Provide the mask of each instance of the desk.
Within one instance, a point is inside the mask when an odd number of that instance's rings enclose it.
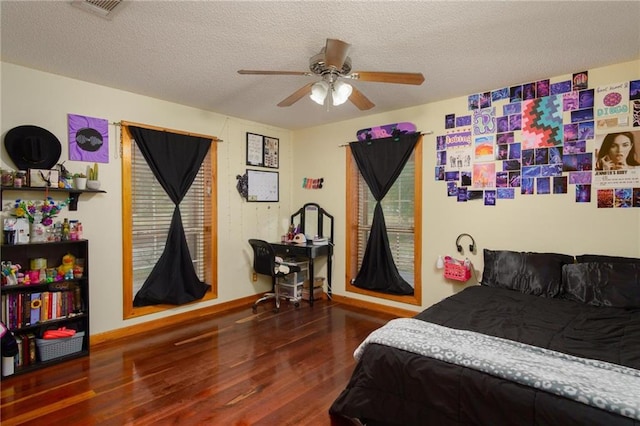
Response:
[[[332,264],[333,246],[331,243],[322,245],[314,245],[309,242],[302,244],[285,243],[279,242],[277,243],[268,243],[273,247],[276,254],[282,257],[289,256],[305,257],[309,259],[310,293],[309,301],[311,306],[313,306],[314,298],[313,292],[314,268],[314,260],[319,257],[327,256],[327,295],[331,300],[332,278]]]

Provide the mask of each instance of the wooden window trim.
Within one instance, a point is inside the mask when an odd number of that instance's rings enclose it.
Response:
[[[211,228],[204,231],[210,233],[210,254],[207,278],[210,278],[211,290],[207,292],[203,298],[185,305],[186,306],[218,298],[217,273],[217,240],[216,236],[217,224],[217,146],[218,138],[208,135],[197,134],[176,130],[163,128],[137,123],[121,121],[122,191],[123,265],[123,319],[128,319],[177,308],[175,305],[163,304],[140,307],[133,307],[133,260],[131,254],[133,249],[132,234],[133,225],[132,220],[132,208],[131,204],[132,194],[130,185],[131,179],[131,149],[132,137],[127,126],[132,126],[206,138],[213,141],[209,152],[211,167],[209,209],[211,217]]]
[[[414,208],[414,226],[415,230],[414,237],[414,295],[397,295],[382,293],[360,288],[351,284],[351,278],[356,276],[358,269],[357,249],[358,241],[357,234],[358,212],[358,198],[357,183],[359,172],[349,146],[346,150],[346,265],[345,291],[382,299],[420,306],[422,302],[422,274],[421,270],[422,262],[422,153],[422,139],[421,135],[414,150],[414,162],[415,182],[414,195],[415,199]]]

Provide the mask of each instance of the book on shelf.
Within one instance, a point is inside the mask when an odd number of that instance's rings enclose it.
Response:
[[[31,302],[30,306],[31,310],[30,314],[31,318],[31,323],[33,324],[37,324],[40,320],[40,293],[31,293]]]
[[[82,312],[82,307],[81,292],[66,290],[54,292],[46,291],[42,292],[24,293],[2,295],[2,319],[9,329],[17,329],[30,326],[34,326],[43,322],[69,317]]]

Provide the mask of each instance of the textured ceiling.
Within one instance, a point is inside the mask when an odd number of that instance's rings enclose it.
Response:
[[[274,126],[296,129],[397,109],[640,58],[640,2],[576,1],[447,2],[361,1],[129,1],[119,5],[110,21],[71,6],[69,1],[0,1],[1,25],[1,53],[3,61]],[[275,105],[314,78],[301,76],[260,76],[236,74],[238,69],[308,71],[308,58],[320,51],[327,38],[337,38],[352,43],[350,54],[354,71],[422,72],[427,80],[420,86],[364,82],[353,82],[377,107],[362,112],[350,103],[328,109],[305,97],[290,107],[282,108]]]

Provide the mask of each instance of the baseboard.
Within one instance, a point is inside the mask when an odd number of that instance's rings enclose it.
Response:
[[[252,295],[246,297],[215,305],[153,320],[138,324],[117,329],[102,333],[91,335],[90,340],[91,346],[99,345],[112,341],[120,339],[166,327],[171,327],[192,320],[199,320],[205,317],[240,307],[247,307],[248,310],[255,301],[256,296]],[[413,317],[417,312],[370,302],[343,296],[333,294],[331,299],[335,302],[357,307],[386,313],[401,317]],[[323,299],[326,299],[327,295],[323,293]]]
[[[412,317],[416,315],[419,311],[413,311],[394,307],[376,303],[374,303],[344,296],[332,294],[332,299],[333,301],[347,305],[363,308],[395,315],[399,317]]]
[[[239,307],[245,307],[250,310],[251,306],[256,299],[256,295],[252,295],[243,298],[178,314],[161,318],[130,326],[125,327],[102,333],[91,335],[90,340],[91,346],[103,344],[111,341],[154,330],[179,324],[183,324],[187,321],[194,320],[198,320],[208,316]]]

